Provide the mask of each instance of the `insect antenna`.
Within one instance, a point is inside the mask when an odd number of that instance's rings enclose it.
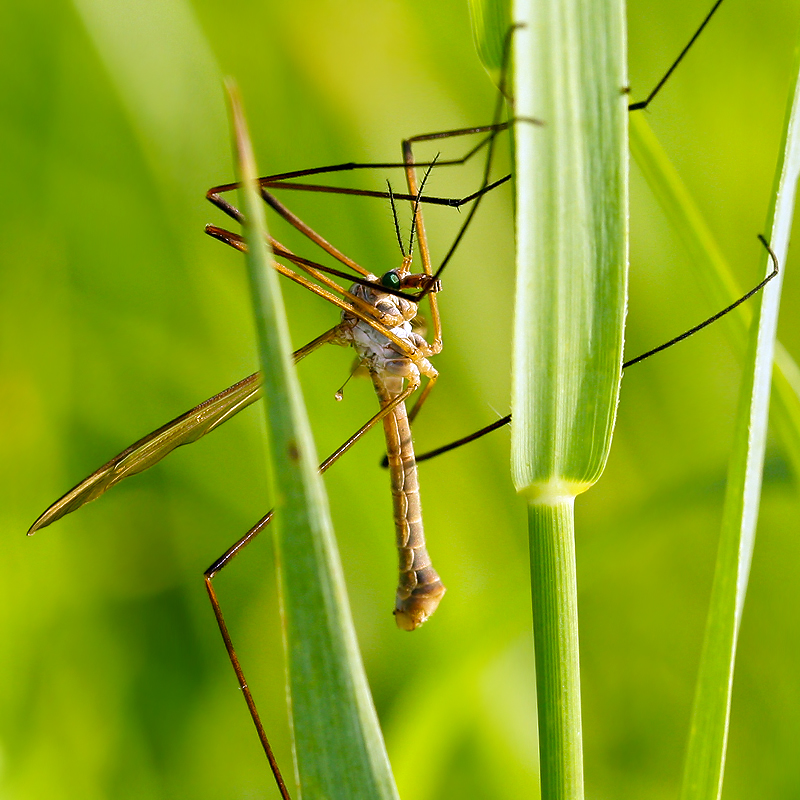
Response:
[[[390,181],[387,178],[387,185],[389,198],[391,206],[396,236],[401,253],[405,259],[406,255],[403,243],[400,228],[398,215],[396,207],[395,200]]]

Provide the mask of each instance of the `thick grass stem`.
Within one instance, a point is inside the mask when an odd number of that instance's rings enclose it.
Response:
[[[546,800],[580,800],[583,796],[582,743],[575,552],[574,545],[574,498],[565,498],[548,504],[533,503],[529,505],[529,528],[539,734],[541,797]]]

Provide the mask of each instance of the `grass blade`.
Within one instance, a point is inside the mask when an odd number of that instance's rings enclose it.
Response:
[[[683,800],[709,800],[719,797],[722,789],[736,646],[748,581],[758,515],[765,451],[774,347],[782,280],[780,272],[765,288],[759,300],[755,326],[751,328],[736,425],[734,449],[729,469],[722,528],[705,638],[696,690],[681,796]],[[771,243],[780,263],[785,265],[800,167],[800,85],[797,81],[800,53],[795,64],[794,90],[787,109],[783,151],[779,160],[767,228],[771,231]]]
[[[396,798],[397,795],[357,646],[341,569],[308,422],[291,359],[288,329],[276,273],[272,268],[265,241],[266,227],[263,208],[256,186],[256,168],[237,93],[231,87],[230,92],[237,157],[246,219],[247,261],[255,310],[258,345],[263,378],[270,455],[273,467],[277,533],[276,544],[289,680],[298,783],[302,794],[312,798]]]
[[[510,0],[469,0],[469,6],[472,32],[477,52],[482,63],[491,76],[495,84],[499,84],[500,75],[503,64],[503,44],[511,24],[511,17]]]
[[[527,25],[516,33],[516,113],[545,120],[545,126],[517,125],[518,239],[518,291],[515,328],[513,470],[515,484],[527,497],[577,495],[599,478],[608,454],[619,392],[627,279],[627,111],[621,87],[625,85],[623,15],[620,5],[588,9],[582,3],[537,3],[526,1],[517,4],[515,19]]]

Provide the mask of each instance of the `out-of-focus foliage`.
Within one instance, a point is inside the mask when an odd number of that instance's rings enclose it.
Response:
[[[46,505],[126,444],[256,368],[242,258],[201,234],[204,222],[222,220],[202,198],[207,187],[233,178],[220,76],[232,73],[243,90],[260,167],[275,172],[352,160],[391,161],[403,136],[488,122],[495,94],[474,53],[466,4],[306,0],[226,5],[199,0],[33,2],[2,7],[0,173],[4,180],[0,238],[0,525],[5,557],[0,699],[0,794],[13,799],[272,797],[273,788],[207,605],[200,572],[268,508],[259,415],[253,411],[29,541],[23,532]],[[591,796],[651,800],[676,796],[715,551],[740,364],[721,324],[626,374],[614,444],[605,477],[577,506],[586,770]],[[391,616],[396,568],[387,477],[377,466],[382,440],[377,430],[325,475],[364,657],[403,798],[517,798],[535,786],[524,512],[508,477],[508,435],[502,432],[420,468],[431,553],[450,590],[435,617],[413,635],[397,631]],[[760,246],[800,12],[792,2],[727,3],[647,116],[733,264],[743,287],[756,281]],[[800,792],[795,753],[800,717],[797,494],[778,444],[769,451],[759,533],[738,661],[726,782],[727,798],[790,797]],[[442,378],[414,429],[420,451],[484,425],[508,409],[512,270],[511,207],[502,188],[488,200],[444,279],[445,351],[436,360]],[[696,288],[691,264],[633,165],[629,357],[649,348],[714,312]],[[281,762],[289,763],[279,628],[267,535],[250,547],[216,582],[236,641]],[[302,194],[285,200],[340,248],[379,272],[399,259],[388,208],[383,202]],[[330,347],[300,365],[320,453],[333,451],[376,407],[368,381],[351,381],[342,404],[332,400],[352,364],[348,352]],[[646,94],[708,9],[700,0],[680,5],[659,1],[629,4],[631,97]],[[301,344],[336,322],[336,311],[288,286],[294,342]],[[800,352],[800,329],[792,314],[800,289],[790,255],[779,336],[796,358]],[[465,195],[480,181],[477,168],[437,170],[428,187],[437,195]],[[460,218],[454,211],[426,214],[435,253],[443,254]],[[403,176],[383,172],[338,180],[378,188]],[[274,234],[313,259],[315,249],[274,223]],[[462,153],[466,143],[445,141],[421,153]]]

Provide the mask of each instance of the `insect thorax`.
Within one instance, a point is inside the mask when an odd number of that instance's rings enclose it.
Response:
[[[374,310],[376,321],[387,328],[408,347],[404,349],[388,338],[371,324],[348,311],[342,311],[341,334],[353,347],[364,365],[372,372],[409,377],[420,375],[414,361],[420,360],[414,357],[419,349],[427,347],[424,338],[412,330],[411,320],[417,315],[417,305],[413,302],[362,284],[354,284],[349,292],[361,299]],[[378,280],[377,276],[368,276],[370,280]]]

